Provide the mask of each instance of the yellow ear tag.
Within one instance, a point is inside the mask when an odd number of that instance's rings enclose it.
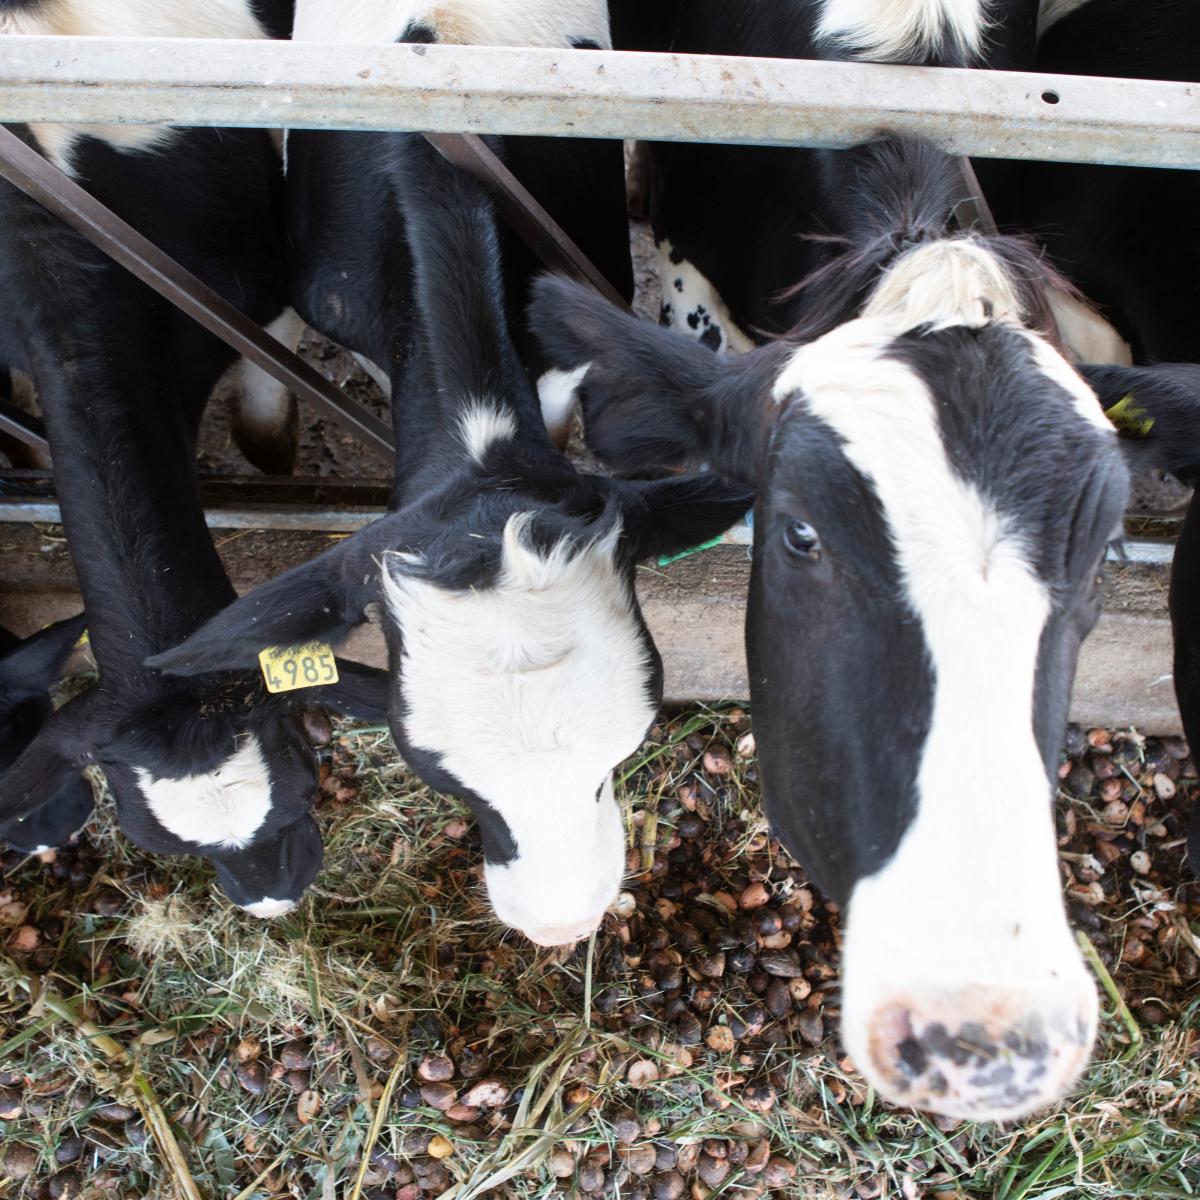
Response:
[[[88,630],[85,628],[77,640],[72,649],[80,649],[90,646],[90,638]]]
[[[262,672],[268,691],[272,693],[281,693],[337,683],[339,679],[336,660],[331,646],[326,643],[315,642],[304,645],[289,647],[270,647],[260,652],[259,659]]]
[[[1138,438],[1148,437],[1156,421],[1147,410],[1138,406],[1133,393],[1129,393],[1114,405],[1105,410],[1105,415],[1115,427],[1119,431]]]

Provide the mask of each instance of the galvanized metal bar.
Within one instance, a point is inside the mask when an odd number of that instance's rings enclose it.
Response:
[[[953,154],[1200,169],[1200,88],[1197,84],[807,61],[405,44],[372,46],[162,39],[32,38],[5,36],[0,57],[0,122],[124,123],[556,135],[833,147],[852,145],[884,129],[924,134]]]

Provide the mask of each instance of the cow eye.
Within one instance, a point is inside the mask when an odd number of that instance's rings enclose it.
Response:
[[[819,559],[821,552],[821,545],[819,537],[815,529],[804,521],[792,520],[786,526],[784,532],[785,541],[788,551],[799,557],[810,560]]]

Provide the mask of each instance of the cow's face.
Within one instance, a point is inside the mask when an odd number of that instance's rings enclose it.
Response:
[[[797,352],[775,384],[781,411],[761,485],[747,633],[764,792],[773,826],[831,894],[848,906],[843,1014],[845,1043],[856,1063],[891,1098],[959,1116],[1013,1117],[1059,1095],[1085,1063],[1095,1031],[1096,996],[1065,920],[1053,839],[1051,788],[1078,648],[1097,617],[1102,559],[1127,497],[1127,472],[1095,398],[1049,349],[1011,325],[955,326],[900,335],[862,319]],[[990,765],[982,775],[967,765],[979,755]]]
[[[1025,329],[1006,272],[984,247],[964,239],[911,250],[884,279],[860,318],[797,350],[775,345],[726,364],[675,336],[607,314],[570,284],[543,283],[532,316],[556,369],[579,371],[590,439],[622,466],[703,457],[758,489],[747,641],[765,803],[775,831],[847,912],[842,1036],[853,1059],[882,1094],[898,1102],[960,1116],[1011,1118],[1058,1098],[1082,1069],[1095,1032],[1096,996],[1064,916],[1053,834],[1052,781],[1079,644],[1097,617],[1099,571],[1128,494],[1128,472],[1096,396],[1048,345]],[[988,761],[986,776],[966,767]]]
[[[750,497],[711,476],[640,485],[577,475],[564,458],[525,454],[504,411],[478,409],[460,428],[462,454],[447,460],[445,485],[231,606],[175,651],[152,660],[154,665],[192,673],[249,661],[266,645],[293,645],[319,637],[335,641],[348,626],[375,612],[388,638],[392,689],[389,721],[407,763],[431,786],[466,800],[483,832],[488,893],[498,916],[542,945],[569,943],[592,932],[617,894],[624,869],[624,833],[612,785],[612,772],[643,740],[662,696],[661,663],[641,616],[634,591],[634,565],[642,557],[688,549],[730,526],[747,508]]]
[[[212,861],[222,888],[234,903],[256,917],[273,917],[289,912],[318,873],[323,855],[320,836],[309,814],[317,786],[317,763],[294,712],[285,704],[266,699],[257,679],[230,675],[220,685],[200,691],[189,687],[128,709],[107,726],[96,742],[95,758],[109,781],[123,831],[137,844],[154,853],[198,854]]]
[[[483,834],[488,895],[498,918],[543,945],[570,943],[593,932],[616,895],[625,867],[623,828],[611,781],[612,769],[641,745],[662,696],[659,658],[637,609],[631,566],[620,549],[620,522],[539,548],[528,538],[531,512],[507,517],[495,536],[500,548],[499,560],[472,580],[447,585],[421,577],[425,556],[385,556],[382,579],[394,671],[393,732],[407,762],[436,789],[460,796],[473,810]],[[471,523],[477,533],[486,528],[486,519]]]

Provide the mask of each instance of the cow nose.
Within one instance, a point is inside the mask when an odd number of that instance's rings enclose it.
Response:
[[[1002,1120],[1017,1118],[1057,1101],[1070,1087],[1086,1065],[1095,1034],[1096,998],[1092,988],[1084,996],[1034,996],[1018,991],[980,988],[923,1002],[914,996],[885,1000],[876,1007],[868,1023],[865,1061],[856,1057],[857,1064],[879,1092],[892,1102],[956,1118]]]
[[[572,944],[591,935],[600,925],[604,914],[602,912],[591,920],[570,925],[546,927],[526,930],[526,936],[535,944],[546,947],[554,947]]]

